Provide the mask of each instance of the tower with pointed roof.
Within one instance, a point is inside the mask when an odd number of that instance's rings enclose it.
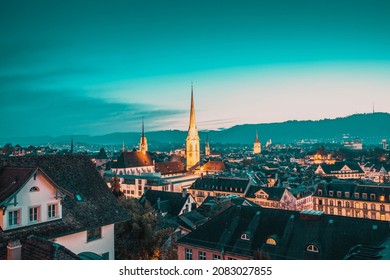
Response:
[[[207,135],[205,146],[205,155],[208,156],[210,155],[210,148],[208,134]]]
[[[148,146],[146,137],[144,133],[144,120],[142,117],[142,134],[140,139],[140,143],[139,147],[141,152],[146,153],[148,150]]]
[[[200,161],[200,139],[198,134],[198,130],[196,126],[195,113],[194,102],[193,89],[193,85],[191,85],[191,96],[190,119],[188,132],[188,135],[186,139],[186,166],[187,170],[191,169],[194,166]]]
[[[261,144],[259,140],[257,130],[256,131],[256,137],[254,141],[253,152],[253,154],[260,154],[261,152]]]

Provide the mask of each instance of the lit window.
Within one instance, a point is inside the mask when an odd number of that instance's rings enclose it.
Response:
[[[266,244],[271,245],[277,245],[277,243],[275,239],[270,237],[270,239],[269,237],[266,241]]]
[[[98,227],[87,231],[87,242],[90,242],[94,240],[101,239],[102,237],[101,231],[101,227]]]
[[[221,260],[221,256],[219,255],[213,254],[213,260]]]
[[[309,252],[318,253],[320,252],[319,248],[315,245],[313,244],[311,244],[307,246],[306,250]]]
[[[31,222],[35,222],[39,221],[40,211],[40,207],[33,207],[29,208],[29,221]]]
[[[192,260],[192,249],[186,248],[185,249],[185,259],[188,260]]]
[[[359,203],[355,203],[355,208],[358,209],[360,208],[360,204]]]
[[[363,203],[363,209],[367,210],[368,209],[367,204],[368,203]]]
[[[48,217],[49,219],[54,218],[58,216],[58,205],[56,204],[50,204],[52,205],[48,205]]]
[[[198,254],[198,260],[206,260],[206,252],[199,251]]]
[[[333,206],[334,204],[333,200],[330,200],[329,203],[330,206]]]
[[[385,201],[385,196],[383,195],[381,195],[379,199],[381,202]]]
[[[385,210],[385,205],[380,205],[380,211],[384,212]]]
[[[345,197],[348,198],[349,198],[350,194],[349,192],[345,192]]]
[[[376,210],[376,205],[375,204],[371,204],[371,210]]]
[[[248,234],[244,233],[241,235],[241,239],[244,240],[250,240],[250,236]]]
[[[347,201],[345,205],[346,208],[349,208],[350,206],[350,202]]]
[[[33,192],[38,192],[40,189],[36,186],[35,186],[29,189],[31,190],[28,191]]]
[[[13,211],[9,211],[8,214],[8,218],[9,226],[13,226],[21,224],[20,223],[20,210],[15,210]]]

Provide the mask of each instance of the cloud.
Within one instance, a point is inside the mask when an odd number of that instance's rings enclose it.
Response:
[[[2,114],[3,121],[0,122],[0,131],[6,134],[1,136],[28,136],[49,135],[56,136],[66,134],[85,134],[96,135],[119,131],[139,131],[142,116],[144,116],[149,129],[161,125],[161,119],[172,117],[182,114],[183,112],[179,110],[173,110],[162,108],[151,108],[146,104],[109,102],[103,99],[96,98],[87,96],[82,92],[78,90],[21,90],[17,92],[5,91],[0,92],[0,110]]]

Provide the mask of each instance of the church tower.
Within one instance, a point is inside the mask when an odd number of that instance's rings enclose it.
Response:
[[[261,144],[258,138],[258,134],[256,129],[256,137],[254,143],[253,150],[253,154],[260,154],[261,152]]]
[[[146,137],[144,133],[144,120],[142,117],[142,134],[140,139],[140,143],[139,147],[141,152],[145,154],[148,150],[148,146]]]
[[[193,91],[193,87],[191,84],[191,96],[190,119],[188,132],[188,135],[186,139],[186,166],[187,170],[188,170],[198,163],[199,163],[200,159],[200,139],[198,134],[198,130],[196,126],[195,113],[194,102]]]
[[[209,143],[208,134],[207,136],[205,146],[205,155],[208,156],[210,155],[210,147]]]

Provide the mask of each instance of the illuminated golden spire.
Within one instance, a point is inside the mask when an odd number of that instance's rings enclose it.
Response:
[[[193,88],[193,84],[191,84],[191,101],[190,114],[190,118],[189,129],[194,128],[196,128],[195,111],[194,105]]]
[[[255,143],[256,143],[260,142],[258,137],[258,133],[256,129],[256,134]]]
[[[148,150],[148,146],[146,137],[144,133],[144,119],[142,116],[142,133],[140,141],[140,151],[144,153],[146,153]]]

